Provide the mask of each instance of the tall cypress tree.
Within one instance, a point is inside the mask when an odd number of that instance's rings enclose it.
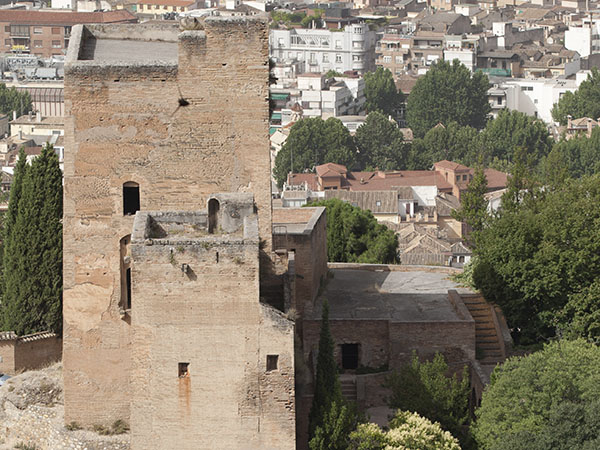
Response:
[[[0,250],[0,291],[2,299],[0,303],[0,326],[5,330],[9,330],[9,326],[6,322],[8,316],[12,315],[4,299],[4,262],[6,252],[10,253],[11,251],[6,249],[11,248],[12,241],[12,234],[18,213],[18,207],[22,192],[22,184],[28,168],[26,161],[26,155],[23,147],[21,147],[13,175],[9,198],[8,209],[3,218],[2,239],[2,247]]]
[[[328,318],[329,314],[329,308],[327,300],[323,300],[321,328],[317,361],[316,377],[315,384],[313,401],[309,417],[309,440],[313,438],[316,428],[322,424],[326,415],[334,402],[339,406],[343,403],[340,384],[338,376],[337,365],[334,358],[334,343],[330,331]]]
[[[4,327],[21,335],[44,330],[62,332],[62,177],[57,156],[52,146],[48,144],[27,170],[23,179],[21,197],[18,203],[18,212],[10,238],[5,250],[4,271]]]

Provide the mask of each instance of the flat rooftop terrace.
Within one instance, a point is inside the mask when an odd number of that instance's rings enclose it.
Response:
[[[124,61],[135,63],[155,61],[158,60],[171,63],[177,63],[178,57],[178,42],[145,41],[122,39],[117,39],[103,38],[99,39],[93,38],[89,38],[84,41],[83,50],[79,58],[81,60],[86,60],[95,61],[101,63],[113,63]]]
[[[322,299],[328,299],[330,309],[329,319],[358,319],[389,320],[397,322],[446,321],[461,321],[448,297],[448,289],[454,289],[460,292],[469,293],[468,289],[459,288],[457,284],[450,280],[448,274],[425,271],[399,271],[381,272],[366,270],[338,269],[330,269],[334,275],[317,301],[311,319],[320,319],[322,310]]]

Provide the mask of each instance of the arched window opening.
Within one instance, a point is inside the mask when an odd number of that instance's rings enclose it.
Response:
[[[208,203],[208,232],[213,235],[218,228],[218,215],[220,207],[219,201],[216,199],[210,199]]]
[[[136,212],[140,210],[140,197],[139,184],[134,182],[127,182],[123,184],[123,215],[135,215]]]

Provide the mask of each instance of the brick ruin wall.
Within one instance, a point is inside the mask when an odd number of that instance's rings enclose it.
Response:
[[[131,324],[118,313],[121,305],[120,240],[131,233],[133,216],[123,216],[122,184],[131,181],[139,183],[141,210],[194,210],[206,208],[207,195],[216,192],[253,192],[258,210],[260,235],[269,248],[271,221],[270,168],[268,130],[268,27],[261,20],[229,21],[206,21],[204,32],[186,32],[188,36],[179,45],[179,63],[138,67],[88,66],[67,63],[65,70],[65,109],[64,264],[64,346],[65,422],[76,421],[86,426],[98,423],[106,424],[118,419],[130,420]],[[189,106],[179,108],[180,93],[190,102]],[[213,294],[217,297],[222,293],[213,289]]]

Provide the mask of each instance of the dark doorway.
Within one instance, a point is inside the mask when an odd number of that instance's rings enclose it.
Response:
[[[359,344],[341,344],[342,358],[342,369],[357,369],[359,364]]]
[[[219,201],[216,199],[210,199],[208,203],[208,232],[213,235],[218,228],[218,215],[220,207]]]
[[[128,182],[123,185],[123,215],[135,215],[136,212],[140,210],[140,199],[139,184],[132,182]]]

